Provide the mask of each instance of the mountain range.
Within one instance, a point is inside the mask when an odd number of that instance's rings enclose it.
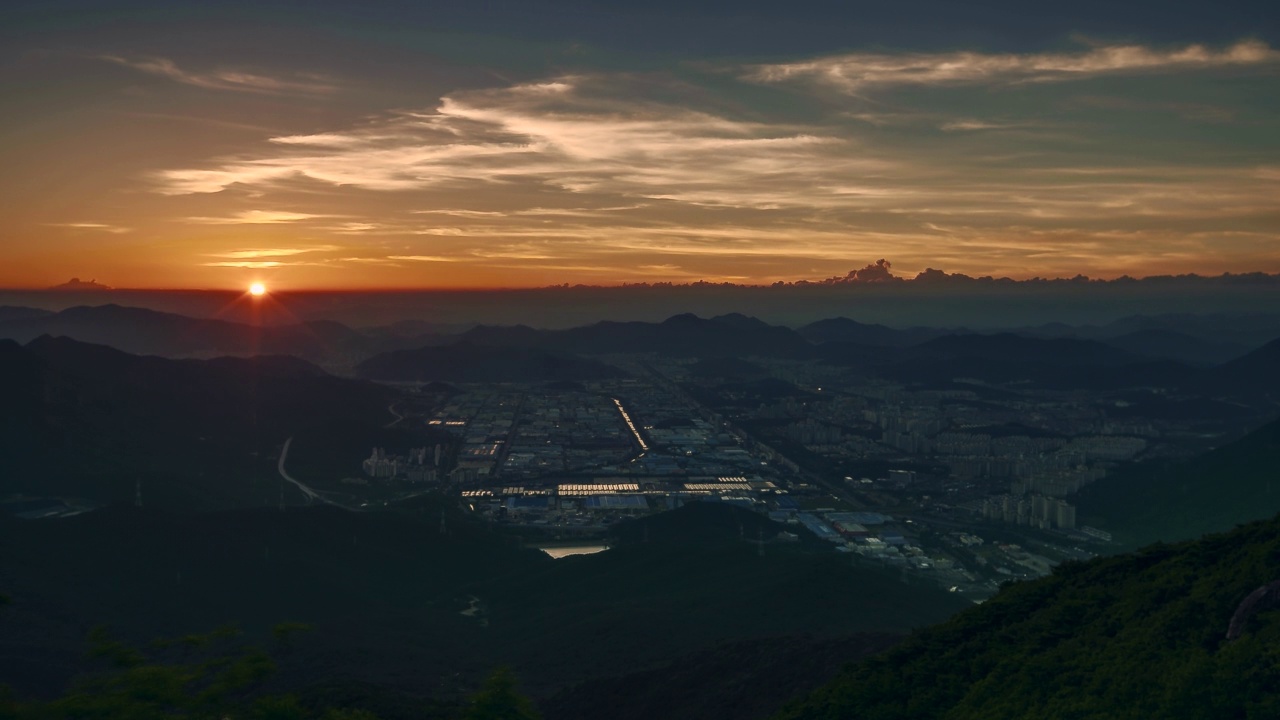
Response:
[[[57,312],[24,307],[0,306],[0,335],[23,343],[42,335],[61,335],[141,354],[180,356],[291,354],[314,360],[338,353],[355,353],[367,357],[382,351],[461,342],[493,346],[519,346],[579,354],[653,352],[685,356],[741,356],[812,357],[816,346],[833,343],[878,348],[909,348],[948,336],[989,335],[993,332],[951,327],[897,329],[836,316],[792,329],[733,312],[705,319],[689,314],[675,315],[662,322],[603,322],[562,330],[545,330],[524,326],[463,326],[420,321],[401,321],[392,325],[358,328],[327,320],[281,322],[259,325],[213,318],[201,318],[113,304],[71,307]],[[1058,324],[1012,329],[1004,333],[1029,338],[1096,341],[1133,356],[1198,364],[1219,364],[1280,337],[1280,316],[1168,316],[1131,316],[1103,326],[1073,326]]]
[[[797,332],[785,327],[769,325],[757,319],[735,314],[705,319],[689,314],[680,314],[659,323],[631,322],[605,322],[564,330],[538,330],[526,326],[500,327],[481,326],[462,334],[461,341],[492,347],[523,347],[579,354],[652,353],[685,357],[738,357],[755,356],[801,358],[812,356],[813,346]]]
[[[340,324],[327,321],[318,321],[281,326],[263,327],[215,319],[203,319],[139,308],[109,304],[98,306],[79,306],[53,313],[17,308],[0,308],[0,336],[24,343],[43,335],[65,336],[89,343],[109,345],[125,352],[173,357],[209,357],[221,355],[292,355],[307,359],[322,359],[364,336]]]
[[[372,380],[435,382],[542,382],[596,380],[620,377],[624,374],[615,367],[596,360],[548,352],[523,346],[505,347],[496,353],[494,347],[487,347],[465,340],[456,344],[382,353],[360,363],[355,369],[356,376]]]

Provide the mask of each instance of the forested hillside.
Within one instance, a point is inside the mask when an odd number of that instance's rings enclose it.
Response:
[[[1061,566],[1050,578],[1008,586],[997,597],[940,625],[916,633],[890,652],[846,669],[836,681],[778,715],[778,720],[895,720],[937,718],[952,720],[1040,720],[1044,718],[1275,718],[1280,711],[1280,612],[1274,611],[1274,597],[1266,597],[1238,616],[1239,638],[1227,640],[1228,629],[1243,600],[1280,576],[1280,520],[1273,519],[1193,542],[1152,546],[1133,554]]]

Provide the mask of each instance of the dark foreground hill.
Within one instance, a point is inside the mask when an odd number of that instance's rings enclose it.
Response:
[[[595,680],[567,689],[540,703],[546,720],[662,720],[752,720],[768,718],[788,702],[802,698],[835,678],[841,666],[883,651],[901,641],[901,636],[883,633],[834,638],[791,636],[739,641],[681,657],[661,667],[617,677]]]
[[[1280,521],[1271,520],[1198,541],[1171,546],[1155,545],[1135,554],[1061,566],[1047,578],[1006,587],[996,597],[933,628],[921,631],[885,654],[846,669],[836,681],[778,715],[779,720],[830,720],[849,718],[884,720],[1039,720],[1043,718],[1271,718],[1280,714],[1280,697],[1275,684],[1280,672],[1280,616],[1273,601],[1259,603],[1256,614],[1243,613],[1237,622],[1243,634],[1228,641],[1227,630],[1240,605],[1253,591],[1280,578]]]
[[[13,601],[0,617],[0,675],[23,695],[55,692],[82,668],[85,633],[103,623],[123,639],[138,644],[237,622],[251,637],[266,637],[277,622],[305,623],[313,627],[280,662],[277,689],[306,695],[324,682],[340,681],[365,687],[364,698],[390,694],[445,698],[467,691],[499,665],[511,666],[532,693],[543,696],[583,681],[661,667],[675,658],[736,642],[803,636],[841,638],[868,632],[897,634],[947,617],[968,604],[933,587],[911,587],[890,576],[855,568],[827,547],[814,554],[806,543],[767,544],[762,558],[755,543],[741,541],[735,528],[759,517],[728,506],[690,507],[663,520],[672,537],[693,537],[679,526],[705,524],[727,531],[680,543],[654,538],[589,556],[555,560],[472,522],[449,501],[427,498],[418,513],[351,513],[330,509],[179,514],[115,508],[59,520],[27,521],[0,518],[0,580]]]
[[[1154,541],[1174,541],[1191,539],[1242,523],[1270,517],[1280,510],[1280,421],[1274,421],[1238,440],[1179,466],[1141,465],[1130,468],[1123,474],[1087,486],[1076,497],[1082,521],[1109,530],[1124,547],[1137,547]]]
[[[0,460],[0,494],[78,495],[101,503],[133,498],[138,480],[144,484],[148,501],[170,506],[211,508],[263,503],[262,492],[274,495],[276,484],[253,486],[254,479],[274,475],[274,465],[265,459],[290,436],[312,426],[338,420],[382,424],[389,420],[390,390],[369,383],[333,377],[308,362],[289,357],[220,358],[209,360],[174,360],[129,354],[64,338],[41,337],[22,347],[10,341],[0,341]]]

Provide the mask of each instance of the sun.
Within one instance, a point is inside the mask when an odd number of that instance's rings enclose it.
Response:
[[[250,285],[248,293],[256,297],[260,297],[266,294],[266,288],[264,284],[260,282],[255,282]]]

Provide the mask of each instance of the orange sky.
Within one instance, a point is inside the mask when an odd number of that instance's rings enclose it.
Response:
[[[543,45],[476,41],[485,58],[414,51],[342,36],[348,54],[248,51],[214,28],[175,30],[163,39],[58,27],[28,35],[2,65],[0,288],[46,288],[74,276],[129,288],[243,288],[258,280],[278,289],[527,287],[554,284],[713,280],[760,284],[840,275],[884,256],[906,277],[928,268],[1012,278],[1280,271],[1280,112],[1274,101],[1280,52],[1255,37],[1208,43],[1068,41],[1037,48],[812,49],[759,60],[563,53],[552,63],[520,60]]]

